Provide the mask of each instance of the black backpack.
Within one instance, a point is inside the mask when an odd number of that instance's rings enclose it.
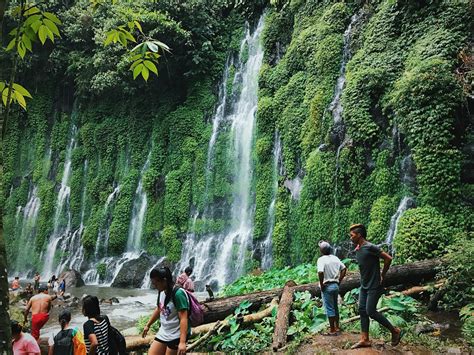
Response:
[[[105,317],[107,320],[108,326],[108,330],[109,348],[110,354],[126,355],[128,354],[126,350],[126,342],[124,336],[115,328],[111,325],[110,321],[106,315]]]
[[[74,353],[73,334],[73,330],[71,329],[67,329],[65,330],[61,330],[54,338],[54,350],[53,354],[56,355],[73,355]]]

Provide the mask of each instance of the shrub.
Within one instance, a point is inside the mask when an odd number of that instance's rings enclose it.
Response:
[[[445,308],[452,309],[456,309],[474,302],[474,265],[472,261],[474,257],[474,233],[460,233],[457,237],[455,242],[448,249],[445,259],[446,263],[441,268],[437,278],[446,280],[446,292],[442,300]]]
[[[446,248],[452,240],[457,230],[449,225],[448,221],[442,214],[432,207],[421,207],[406,211],[399,221],[398,230],[394,240],[394,246],[397,258],[399,262],[408,262],[432,258],[440,256],[446,252]]]

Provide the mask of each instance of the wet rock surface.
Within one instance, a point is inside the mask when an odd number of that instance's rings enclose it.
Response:
[[[59,279],[60,280],[61,280],[65,279],[66,283],[66,289],[70,288],[71,287],[80,287],[85,285],[84,281],[80,272],[76,270],[70,270],[60,274]]]
[[[128,288],[140,288],[142,284],[145,274],[151,267],[154,264],[150,256],[146,254],[142,254],[139,258],[125,262],[116,277],[111,286],[113,287]]]

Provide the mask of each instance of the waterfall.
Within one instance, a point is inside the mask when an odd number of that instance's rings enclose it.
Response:
[[[84,274],[84,280],[86,284],[91,285],[99,285],[110,286],[113,282],[126,262],[135,259],[139,257],[139,254],[134,252],[127,252],[118,257],[104,257],[98,262],[93,265],[93,267]],[[105,264],[106,268],[105,277],[101,278],[98,268],[98,264]]]
[[[402,198],[395,214],[391,217],[390,226],[386,237],[385,244],[389,246],[389,249],[393,250],[392,244],[397,232],[398,226],[399,221],[405,211],[408,209],[415,207],[415,201],[410,197],[406,196]]]
[[[33,260],[34,250],[34,244],[36,224],[41,204],[41,202],[38,196],[38,190],[36,185],[31,185],[29,193],[28,201],[23,210],[20,205],[17,210],[17,230],[19,230],[18,249],[18,253],[16,261],[15,269],[17,272],[26,271],[27,262]]]
[[[356,14],[351,17],[351,20],[347,28],[344,33],[343,38],[343,53],[340,70],[340,73],[336,83],[334,96],[332,101],[329,106],[329,111],[331,111],[333,119],[335,125],[342,123],[342,115],[343,109],[341,101],[341,97],[343,89],[345,85],[346,78],[345,73],[346,69],[346,65],[350,57],[350,40],[352,28],[353,24],[358,20],[359,16],[360,15]]]
[[[141,289],[149,289],[151,284],[150,276],[150,272],[157,267],[162,264],[165,259],[165,257],[161,257],[146,273],[142,284],[141,287]]]
[[[272,236],[274,228],[275,220],[275,211],[278,188],[278,179],[280,171],[282,166],[281,162],[282,158],[281,153],[282,148],[281,145],[281,140],[277,130],[274,137],[273,160],[273,176],[272,199],[269,207],[267,220],[268,230],[266,237],[262,244],[262,260],[261,265],[262,269],[269,269],[272,265]]]
[[[108,249],[109,234],[109,230],[112,220],[109,209],[110,205],[118,198],[121,186],[117,184],[113,191],[109,195],[104,206],[103,212],[105,220],[105,226],[99,230],[95,248],[94,253],[95,260],[99,260],[101,254],[101,250],[103,255],[107,255]]]
[[[127,252],[138,252],[141,247],[142,227],[143,228],[144,219],[147,207],[147,198],[146,193],[143,187],[143,178],[146,171],[148,170],[150,163],[151,152],[150,152],[142,169],[140,179],[136,190],[133,204],[132,215],[129,228],[129,232],[127,244]]]
[[[113,200],[117,197],[119,192],[120,192],[120,184],[117,184],[113,191],[108,197],[105,204],[104,209],[105,213],[108,209],[108,207]]]
[[[301,192],[303,187],[302,180],[300,176],[302,172],[298,172],[297,176],[293,179],[287,179],[284,181],[284,185],[290,192],[291,198],[294,200],[299,200]]]
[[[196,280],[207,282],[213,280],[221,286],[242,274],[247,251],[252,241],[253,204],[251,190],[253,171],[252,151],[254,140],[255,116],[257,105],[258,75],[263,59],[263,52],[260,41],[264,21],[262,16],[253,34],[247,26],[245,37],[242,41],[238,60],[236,64],[237,70],[233,82],[241,85],[241,91],[236,93],[228,111],[226,113],[227,102],[226,85],[229,67],[232,62],[228,60],[219,92],[219,102],[213,120],[213,131],[209,142],[206,172],[206,188],[211,183],[214,164],[214,148],[223,122],[229,123],[229,157],[234,163],[234,169],[232,175],[233,194],[230,210],[227,216],[229,224],[225,231],[218,233],[208,233],[202,236],[198,236],[193,229],[187,236],[183,246],[181,261],[178,268],[179,271],[194,259],[194,273]],[[200,218],[204,221],[213,218],[213,201],[206,191],[204,212]],[[248,59],[244,64],[245,54],[248,47]]]
[[[85,283],[90,284],[101,284],[110,286],[113,282],[126,262],[139,258],[141,254],[141,239],[143,226],[147,205],[147,199],[143,184],[143,178],[150,165],[151,151],[148,155],[145,163],[141,170],[139,182],[136,190],[134,199],[127,243],[127,251],[118,257],[112,256],[107,256],[110,221],[108,218],[109,208],[113,201],[118,197],[120,190],[120,184],[117,185],[108,197],[104,206],[104,213],[106,220],[105,230],[100,231],[97,239],[92,268],[87,271],[84,276]],[[97,267],[98,264],[106,264],[106,269],[105,276],[102,278]],[[102,249],[104,257],[100,258]]]
[[[70,140],[67,147],[60,190],[57,198],[53,232],[50,236],[44,260],[44,264],[43,268],[42,277],[48,279],[53,272],[54,257],[56,253],[57,247],[62,237],[68,234],[70,230],[71,218],[69,207],[70,187],[69,185],[72,168],[71,164],[72,152],[76,145],[76,141],[77,129],[75,125],[73,125],[70,136]],[[67,224],[65,228],[62,219],[65,215],[67,219]]]
[[[77,270],[79,271],[84,260],[85,252],[82,242],[82,234],[84,230],[84,220],[87,191],[86,186],[87,178],[88,162],[86,158],[84,162],[83,173],[83,186],[81,198],[81,216],[79,228],[73,232],[68,234],[61,242],[62,259],[58,268],[57,269],[57,275],[64,270],[71,269]]]
[[[342,93],[345,85],[346,77],[346,65],[350,57],[350,44],[352,27],[358,20],[361,14],[354,14],[351,18],[350,22],[343,36],[343,53],[341,63],[339,76],[335,86],[333,99],[328,108],[332,115],[334,125],[333,130],[333,134],[338,145],[336,156],[335,170],[334,177],[335,181],[334,196],[334,205],[336,208],[337,204],[338,179],[337,177],[340,165],[339,162],[340,153],[343,148],[350,143],[345,133],[345,126],[342,118],[343,108],[341,100]]]

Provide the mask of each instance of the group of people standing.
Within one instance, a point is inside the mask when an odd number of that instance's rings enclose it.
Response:
[[[379,299],[384,292],[384,279],[392,261],[392,257],[377,246],[367,241],[366,227],[361,224],[355,224],[350,227],[350,239],[355,246],[355,254],[360,273],[359,305],[358,309],[361,322],[361,336],[360,341],[353,345],[352,349],[370,347],[369,331],[370,317],[390,331],[392,336],[391,342],[392,346],[398,345],[402,335],[401,329],[394,327],[387,318],[377,311],[376,307]],[[319,245],[321,256],[317,262],[317,269],[323,302],[330,326],[330,331],[325,335],[332,336],[339,336],[340,330],[338,305],[339,285],[346,275],[346,267],[337,256],[331,254],[331,245],[327,242],[321,241]],[[383,267],[380,271],[380,259],[383,259]]]
[[[149,354],[184,354],[186,350],[186,341],[190,333],[191,326],[188,320],[189,300],[186,292],[194,292],[194,284],[190,276],[193,270],[188,266],[174,283],[170,269],[166,267],[151,270],[150,277],[151,283],[158,291],[157,306],[150,319],[145,327],[142,335],[146,336],[152,324],[160,317],[160,329],[149,350]],[[88,295],[82,299],[82,312],[88,319],[83,325],[82,331],[77,328],[70,328],[71,314],[68,310],[64,310],[59,314],[58,321],[62,330],[48,338],[48,355],[77,355],[94,354],[98,355],[121,354],[120,345],[115,341],[114,330],[107,316],[101,313],[99,300],[96,296]],[[39,342],[41,329],[49,319],[52,302],[59,296],[55,294],[49,294],[49,287],[38,283],[38,293],[31,297],[24,312],[24,324],[28,322],[28,317],[31,311],[31,334],[24,332],[21,324],[16,321],[11,321],[12,341],[14,355],[30,354],[35,355],[40,354]],[[52,283],[50,279],[48,286]]]
[[[66,281],[64,278],[61,280],[54,275],[53,275],[47,284],[47,288],[52,290],[56,294],[60,296],[64,296],[66,289]],[[41,276],[37,271],[34,277],[34,287],[31,283],[27,283],[27,284],[24,290],[29,297],[39,292]],[[22,290],[19,277],[17,275],[12,282],[10,286],[10,291],[15,292]]]

